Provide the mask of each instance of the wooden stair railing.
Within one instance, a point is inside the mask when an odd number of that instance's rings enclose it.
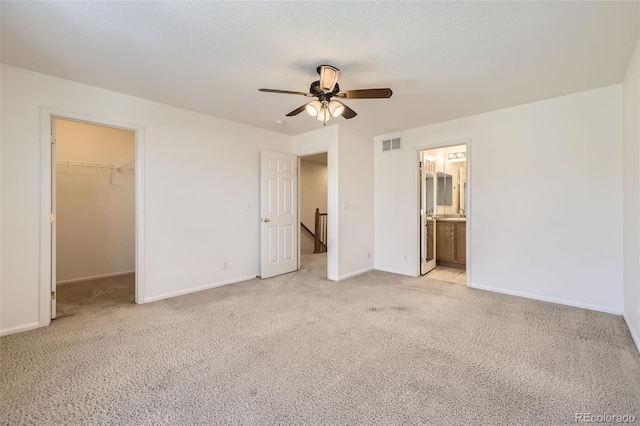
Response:
[[[327,251],[327,213],[320,213],[319,208],[317,208],[315,214],[315,222],[314,245],[314,253],[322,253]]]
[[[327,252],[327,213],[320,213],[318,208],[316,209],[315,220],[315,227],[316,233],[312,232],[304,223],[300,222],[301,227],[310,235],[314,238],[314,253],[322,253]]]
[[[317,251],[316,248],[318,243],[316,241],[316,234],[309,229],[304,223],[300,222],[301,227],[314,239],[314,253],[319,253],[326,252],[327,250],[326,244],[320,242],[320,251]]]
[[[310,235],[315,239],[315,235],[304,223],[300,222],[301,227]]]

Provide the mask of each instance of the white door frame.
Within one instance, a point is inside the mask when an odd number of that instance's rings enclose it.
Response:
[[[145,257],[144,244],[144,172],[145,168],[144,131],[144,126],[130,124],[107,119],[99,118],[41,107],[40,112],[41,152],[40,215],[40,290],[39,323],[41,327],[49,325],[51,321],[52,255],[51,209],[52,195],[51,189],[53,168],[51,162],[51,120],[56,118],[128,130],[135,132],[135,198],[135,234],[136,253],[135,268],[135,303],[142,303],[145,299],[145,274],[144,261]]]
[[[466,207],[465,211],[466,219],[466,286],[471,286],[472,280],[471,234],[472,218],[471,194],[473,194],[472,187],[472,182],[471,139],[466,139],[443,142],[437,142],[418,145],[415,149],[415,156],[412,160],[411,166],[416,172],[418,178],[414,179],[415,207],[413,213],[415,216],[415,223],[420,224],[419,204],[420,190],[419,182],[420,176],[420,170],[416,165],[415,159],[420,160],[420,151],[443,148],[459,145],[466,145],[466,160],[467,188],[465,193],[466,199]],[[419,255],[421,241],[420,236],[420,232],[416,232],[416,246],[417,252]],[[418,255],[417,272],[416,276],[420,276],[420,260]]]
[[[300,192],[301,188],[300,167],[301,158],[312,155],[326,153],[327,155],[327,232],[327,280],[338,281],[337,249],[338,239],[338,218],[333,209],[334,201],[334,196],[337,200],[337,194],[334,194],[334,190],[331,184],[332,179],[337,171],[337,164],[333,164],[332,155],[332,147],[318,149],[305,152],[297,152],[298,162],[298,224],[300,221],[300,205],[301,201]],[[300,241],[300,231],[298,234],[298,269],[300,269],[301,248]]]

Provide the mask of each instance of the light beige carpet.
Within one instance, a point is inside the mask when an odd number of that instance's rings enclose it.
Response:
[[[375,271],[341,282],[327,282],[323,257],[312,257],[302,271],[263,281],[255,280],[145,305],[134,305],[132,284],[109,291],[109,283],[93,283],[93,290],[68,287],[59,289],[63,315],[46,328],[1,338],[1,424],[76,425],[347,424],[504,424],[572,424],[576,412],[640,415],[640,359],[621,317],[471,289],[460,285],[431,280],[402,277]],[[87,303],[76,303],[71,293],[82,294]]]
[[[459,284],[466,285],[466,270],[464,269],[450,267],[438,265],[435,269],[426,274],[429,279],[431,279],[448,282]]]

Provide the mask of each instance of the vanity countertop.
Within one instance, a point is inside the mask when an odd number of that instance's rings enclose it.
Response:
[[[466,217],[439,217],[435,219],[438,221],[445,222],[447,221],[452,222],[466,222]]]

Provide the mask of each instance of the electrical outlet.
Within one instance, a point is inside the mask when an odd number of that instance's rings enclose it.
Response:
[[[404,260],[407,261],[408,259],[408,255],[405,254],[404,256]]]
[[[225,261],[223,263],[223,270],[227,270],[228,268],[228,263],[229,262]]]
[[[367,259],[371,259],[371,252],[368,252],[367,257]]]
[[[252,206],[251,207],[251,203],[248,203],[246,207],[246,211],[250,211]]]

